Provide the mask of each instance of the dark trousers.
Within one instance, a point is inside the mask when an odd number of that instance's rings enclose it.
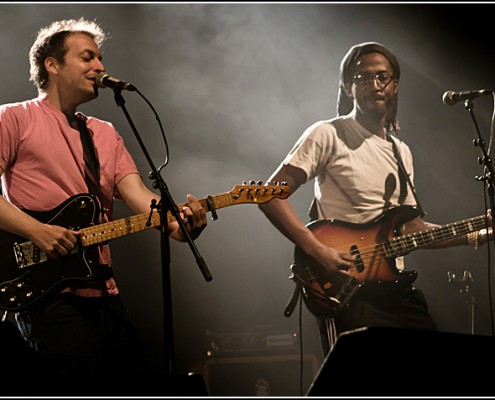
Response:
[[[82,377],[86,376],[99,377],[117,377],[121,379],[127,377],[144,376],[148,374],[146,359],[139,335],[130,321],[119,296],[93,297],[81,297],[70,294],[62,294],[55,299],[35,310],[19,313],[16,318],[18,326],[25,339],[48,363],[51,376]]]
[[[395,289],[392,285],[383,284],[380,286],[362,290],[350,304],[333,319],[334,334],[331,338],[328,321],[317,318],[324,355],[328,353],[338,334],[359,328],[368,327],[383,327],[413,329],[438,330],[437,326],[429,313],[426,300],[422,291],[412,286],[408,286],[399,290]]]

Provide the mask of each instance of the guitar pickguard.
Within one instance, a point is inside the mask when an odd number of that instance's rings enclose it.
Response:
[[[16,311],[29,306],[43,297],[56,287],[80,280],[89,280],[93,274],[91,269],[92,259],[86,252],[90,250],[76,246],[70,254],[59,259],[48,260],[46,254],[25,238],[0,231],[0,251],[3,255],[0,268],[0,308],[5,310]],[[90,195],[78,195],[69,199],[53,210],[46,212],[26,212],[42,222],[58,225],[77,230],[94,224],[99,210],[96,200]]]

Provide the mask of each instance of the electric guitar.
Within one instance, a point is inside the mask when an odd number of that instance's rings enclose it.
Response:
[[[395,259],[423,247],[486,227],[486,216],[480,216],[405,235],[399,236],[401,225],[419,215],[419,210],[409,206],[399,206],[388,211],[373,221],[365,224],[356,224],[335,220],[319,220],[310,222],[307,226],[319,241],[328,246],[356,256],[355,264],[348,270],[349,276],[340,271],[330,272],[319,265],[313,258],[302,251],[296,246],[294,254],[294,263],[291,267],[292,272],[291,279],[301,287],[303,299],[308,309],[317,317],[330,318],[337,316],[357,295],[365,287],[390,282],[392,286],[412,284],[417,278],[416,271],[397,270]]]
[[[77,244],[71,253],[58,259],[49,259],[45,253],[31,242],[23,238],[0,230],[0,310],[19,311],[32,305],[63,283],[77,282],[91,279],[95,273],[93,269],[96,263],[92,261],[96,246],[113,239],[140,232],[160,225],[160,214],[156,208],[149,212],[101,224],[97,224],[100,207],[95,197],[90,194],[80,194],[71,197],[50,211],[42,212],[25,211],[42,222],[81,231]],[[221,208],[239,204],[251,203],[258,204],[265,203],[275,198],[287,198],[290,190],[285,184],[267,185],[244,184],[237,185],[229,192],[207,197],[200,200],[201,205],[216,218],[216,210]],[[168,222],[175,221],[175,217],[168,210],[167,215]],[[178,205],[179,210],[188,203]]]

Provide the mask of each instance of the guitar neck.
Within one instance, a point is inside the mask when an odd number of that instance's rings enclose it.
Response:
[[[159,226],[161,222],[159,213],[157,209],[153,209],[152,213],[144,213],[102,224],[94,225],[81,229],[80,240],[83,247],[94,245],[101,244],[113,239]],[[286,199],[289,195],[289,188],[284,185],[266,185],[245,184],[241,185],[236,185],[231,191],[213,196],[209,196],[199,201],[202,207],[208,212],[215,213],[216,210],[229,206],[248,203],[260,204],[270,201],[275,198]],[[167,213],[167,220],[169,223],[176,220],[175,216],[169,210]],[[177,206],[179,211],[189,203],[184,203]]]
[[[84,247],[100,244],[116,238],[122,237],[131,234],[140,232],[148,229],[157,227],[161,224],[159,212],[154,208],[150,219],[150,213],[144,213],[106,223],[96,225],[81,229],[81,242]],[[230,193],[226,193],[211,197],[212,206],[207,198],[199,200],[202,207],[209,213],[213,209],[220,209],[234,204]],[[167,211],[167,219],[168,223],[174,222],[176,219],[171,211]],[[182,203],[177,206],[179,211],[189,203]]]
[[[404,255],[414,250],[462,235],[466,234],[472,231],[479,230],[485,227],[487,222],[485,216],[479,216],[473,218],[452,223],[438,227],[393,238],[383,243],[385,251],[387,257],[395,257]]]

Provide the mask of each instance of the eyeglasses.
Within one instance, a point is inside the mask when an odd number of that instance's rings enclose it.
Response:
[[[358,85],[370,85],[375,79],[379,86],[387,86],[394,77],[389,73],[385,71],[381,71],[374,73],[365,72],[358,74],[354,75],[353,78]]]

